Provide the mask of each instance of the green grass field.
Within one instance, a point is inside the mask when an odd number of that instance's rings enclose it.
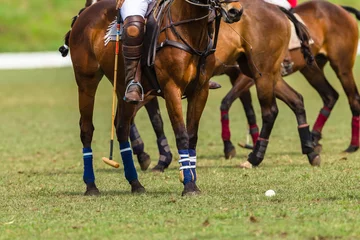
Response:
[[[123,176],[123,169],[113,169],[102,163],[101,156],[107,156],[110,131],[111,93],[110,85],[105,79],[100,85],[97,97],[94,121],[96,129],[93,144],[95,168],[98,186],[103,194],[99,197],[83,197],[85,187],[82,181],[82,147],[79,137],[77,99],[77,89],[71,68],[58,69],[15,71],[0,71],[0,96],[0,153],[2,166],[0,172],[0,239],[315,239],[360,239],[360,203],[360,160],[359,152],[345,157],[340,153],[349,145],[351,116],[346,97],[333,73],[327,75],[341,95],[324,130],[322,165],[319,169],[311,167],[301,153],[295,117],[289,109],[279,102],[280,111],[273,132],[265,160],[259,168],[250,170],[239,169],[234,167],[246,159],[248,152],[238,148],[237,158],[225,160],[222,155],[222,143],[220,135],[220,101],[229,88],[228,80],[217,78],[224,88],[211,92],[201,123],[198,150],[198,184],[203,194],[196,197],[181,197],[182,186],[178,179],[178,168],[174,137],[162,100],[162,112],[170,145],[175,157],[169,170],[162,174],[154,174],[150,172],[139,172],[139,178],[148,191],[145,195],[130,195],[129,186]],[[319,96],[299,74],[286,79],[290,84],[304,95],[309,123],[313,123],[322,105]],[[157,163],[157,149],[154,134],[146,113],[141,110],[136,121],[147,151],[152,157],[152,167]],[[245,140],[246,124],[241,105],[236,102],[230,112],[231,118],[232,140],[236,142]],[[274,189],[278,195],[271,198],[264,197],[264,191]],[[260,120],[258,102],[254,101],[257,116]],[[357,63],[356,76],[360,75],[360,67]],[[118,149],[115,158],[120,160]]]
[[[0,52],[39,51],[57,51],[58,47],[63,45],[63,38],[65,34],[70,28],[71,18],[77,14],[80,9],[84,6],[85,0],[35,0],[28,1],[16,0],[0,0]],[[331,0],[330,2],[353,6],[360,9],[360,2],[357,0]],[[299,3],[304,2],[304,0],[299,0]]]

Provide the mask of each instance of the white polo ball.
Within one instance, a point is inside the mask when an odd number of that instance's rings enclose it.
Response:
[[[272,197],[276,195],[275,191],[270,189],[271,190],[267,190],[265,193],[265,196],[270,197]]]

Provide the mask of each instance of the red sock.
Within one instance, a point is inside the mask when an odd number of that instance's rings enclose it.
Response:
[[[313,127],[313,131],[319,132],[321,133],[323,127],[329,116],[332,110],[327,107],[323,107],[320,111],[320,112]]]
[[[353,116],[352,121],[352,134],[351,145],[354,146],[359,146],[359,128],[360,122],[359,124],[360,118],[360,116]]]
[[[252,137],[253,144],[254,148],[257,140],[258,140],[259,134],[259,130],[257,124],[254,124],[249,126],[249,131]]]
[[[221,116],[222,132],[222,137],[223,141],[229,141],[230,139],[231,133],[230,135],[229,121],[228,112],[226,109],[225,111],[221,111]]]

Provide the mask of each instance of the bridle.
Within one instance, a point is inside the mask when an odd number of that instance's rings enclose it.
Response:
[[[169,24],[162,28],[159,33],[165,32],[166,38],[157,48],[157,50],[167,46],[171,46],[185,51],[191,54],[200,56],[202,58],[206,59],[206,57],[215,52],[217,43],[219,28],[220,27],[221,15],[223,14],[227,15],[226,11],[222,9],[221,5],[227,3],[236,2],[239,0],[209,0],[205,3],[201,2],[197,0],[183,0],[195,7],[206,8],[209,10],[208,13],[203,16],[198,18],[188,19],[182,20],[177,22],[173,22],[172,18],[171,9],[171,5],[174,0],[171,0],[170,5],[167,11],[167,15]],[[208,18],[215,11],[215,19],[214,17],[215,25],[215,34],[213,38],[208,37],[208,46],[203,50],[198,50],[191,46],[181,34],[177,31],[175,27],[177,26],[195,22]],[[181,42],[169,40],[166,32],[167,29],[170,29],[177,38],[181,40]]]

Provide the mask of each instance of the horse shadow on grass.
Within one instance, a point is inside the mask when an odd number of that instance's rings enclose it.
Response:
[[[135,196],[133,197],[140,196],[148,196],[155,197],[167,195],[172,196],[175,194],[179,194],[179,192],[174,190],[172,192],[171,190],[167,191],[159,190],[147,191],[146,193],[138,194],[134,194],[129,190],[101,190],[100,188],[100,195],[96,197],[116,196]],[[65,191],[61,192],[58,192],[57,196],[78,196],[91,197],[95,197],[93,196],[84,196],[84,192],[78,191]]]

